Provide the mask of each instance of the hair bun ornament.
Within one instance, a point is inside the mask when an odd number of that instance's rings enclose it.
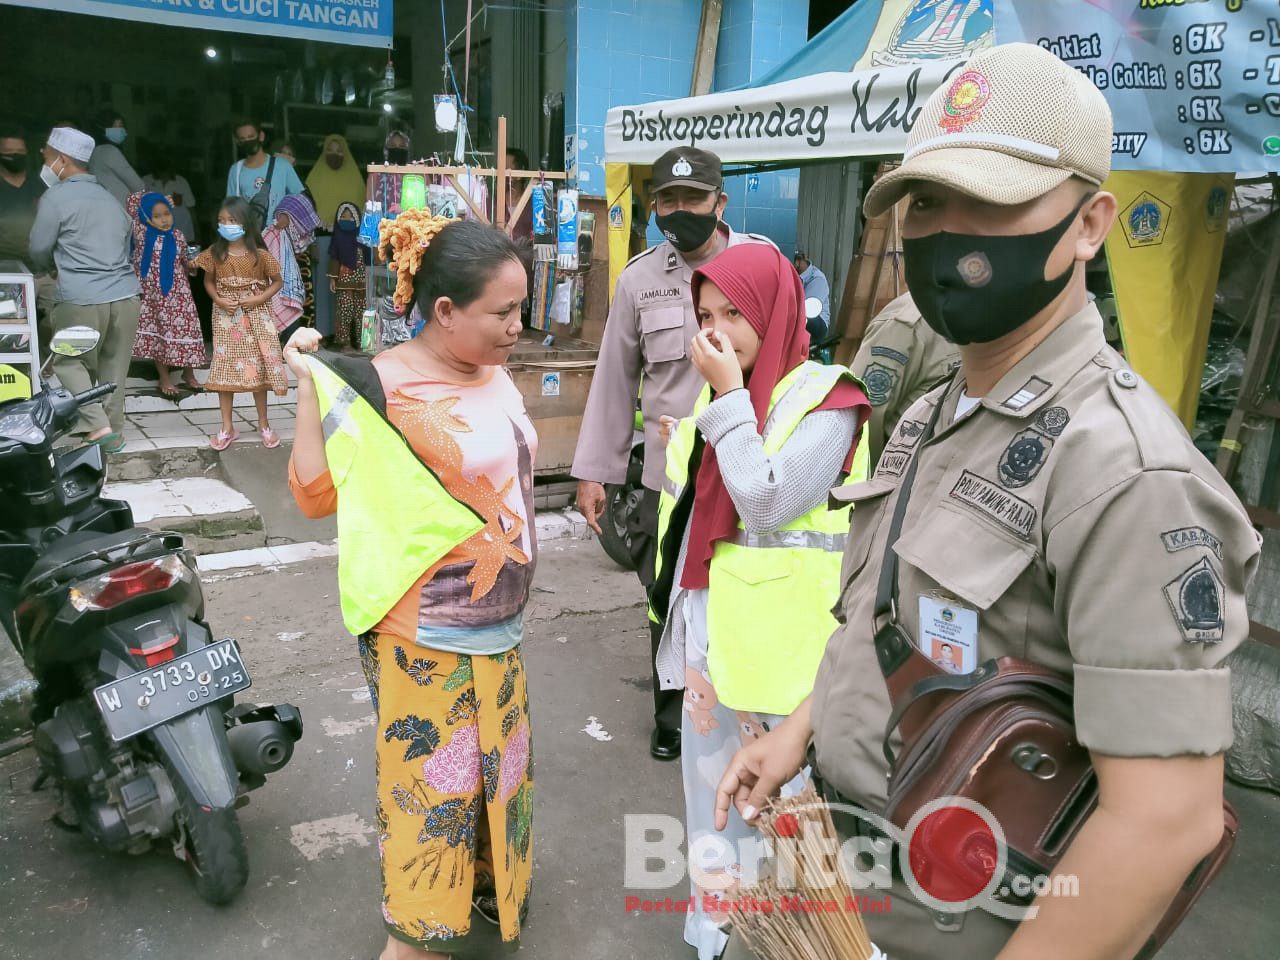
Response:
[[[380,220],[378,255],[398,277],[393,299],[397,309],[404,310],[413,301],[413,282],[432,239],[450,223],[455,222],[453,218],[434,215],[428,207],[403,211],[396,218]]]

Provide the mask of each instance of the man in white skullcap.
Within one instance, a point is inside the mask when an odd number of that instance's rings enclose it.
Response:
[[[71,127],[54,127],[42,152],[44,162],[40,176],[49,188],[40,201],[30,237],[30,254],[33,265],[40,270],[57,267],[57,294],[52,325],[54,332],[72,326],[90,326],[102,335],[95,349],[79,357],[54,357],[52,368],[65,388],[77,394],[106,381],[117,384],[117,390],[103,402],[82,407],[75,431],[112,453],[124,449],[123,428],[125,384],[140,310],[140,285],[129,260],[130,222],[123,208],[86,170],[95,145],[92,137]]]

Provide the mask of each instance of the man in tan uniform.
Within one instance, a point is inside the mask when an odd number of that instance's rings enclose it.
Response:
[[[1230,677],[1223,660],[1248,634],[1245,590],[1257,563],[1259,541],[1235,495],[1194,447],[1170,409],[1104,342],[1102,319],[1087,298],[1083,272],[1115,221],[1116,199],[1099,188],[1110,168],[1111,125],[1108,104],[1084,76],[1034,45],[1010,44],[983,51],[929,100],[909,136],[904,163],[869,192],[865,210],[874,216],[908,193],[911,201],[903,232],[908,286],[927,323],[960,345],[961,366],[954,380],[926,394],[901,420],[869,482],[841,489],[854,503],[838,620],[811,698],[773,732],[737,754],[719,788],[717,818],[726,819],[731,802],[748,821],[803,763],[810,740],[822,780],[855,805],[873,814],[884,811],[888,770],[881,743],[891,706],[872,640],[877,583],[904,474],[918,460],[897,550],[897,622],[927,654],[940,633],[954,642],[958,673],[1004,654],[1029,659],[1073,679],[1077,738],[1091,752],[1100,803],[1066,850],[1054,876],[1077,878],[1078,896],[1039,896],[1037,917],[1016,924],[981,909],[935,914],[895,878],[889,914],[866,916],[871,939],[893,960],[1128,960],[1136,955],[1186,876],[1222,837],[1222,756],[1232,740]],[[935,434],[927,439],[925,424],[940,405]],[[735,941],[725,956],[747,955]],[[950,613],[950,634],[936,625]]]
[[[719,158],[710,152],[679,147],[662,155],[654,164],[651,187],[656,224],[667,239],[632,259],[618,278],[581,427],[571,475],[578,479],[577,504],[596,533],[605,501],[604,484],[625,482],[632,443],[635,403],[640,393],[645,433],[643,485],[646,491],[630,541],[641,580],[647,587],[653,574],[658,495],[665,472],[665,448],[657,437],[660,416],[682,417],[689,413],[704,382],[689,359],[688,348],[699,327],[694,313],[690,285],[693,270],[730,246],[745,242],[769,242],[763,238],[734,232],[721,219],[727,202]],[[675,759],[680,753],[682,690],[660,690],[654,670],[655,729],[651,739],[651,752],[657,759]],[[662,631],[650,623],[654,656]]]
[[[959,354],[955,345],[947,341],[924,323],[908,291],[895,299],[870,321],[855,357],[850,365],[853,372],[863,383],[872,406],[872,415],[866,427],[872,465],[877,462],[886,440],[908,408],[959,364]]]

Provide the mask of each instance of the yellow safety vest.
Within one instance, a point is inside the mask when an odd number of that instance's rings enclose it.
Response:
[[[385,397],[371,362],[332,355],[323,358],[307,355],[319,401],[329,473],[337,490],[338,570],[341,607],[346,628],[356,636],[374,627],[433,564],[484,527],[484,520],[475,510],[455,499],[385,416]]]
[[[716,542],[710,565],[708,603],[708,669],[720,702],[733,709],[786,715],[809,695],[828,640],[837,625],[830,611],[839,596],[841,560],[849,526],[849,505],[832,511],[823,503],[774,532],[749,534],[741,522],[733,540]],[[691,415],[679,421],[667,446],[666,477],[659,499],[658,546],[649,614],[654,623],[665,621],[670,590],[663,590],[663,567],[674,564],[692,507],[691,467],[697,441],[696,418],[710,402],[709,386],[700,396]],[[820,405],[841,378],[856,380],[847,368],[806,361],[781,380],[772,393],[763,441],[765,454],[777,454],[806,415]],[[869,445],[864,431],[844,486],[864,481],[869,472]],[[681,521],[673,527],[672,518],[679,512]]]

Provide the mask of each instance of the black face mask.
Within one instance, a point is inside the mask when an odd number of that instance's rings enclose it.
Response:
[[[676,249],[686,253],[694,251],[706,244],[713,234],[719,222],[718,214],[714,212],[706,213],[696,213],[685,210],[679,210],[667,215],[655,214],[655,224]]]
[[[1015,330],[1048,306],[1066,287],[1074,269],[1074,262],[1056,278],[1044,279],[1047,259],[1092,194],[1085,196],[1067,216],[1053,227],[1038,233],[1007,236],[986,236],[940,232],[902,241],[907,287],[927,324],[948,341],[960,345],[991,342]]]
[[[400,147],[389,147],[385,150],[387,162],[392,165],[406,165],[409,161],[409,149]]]
[[[26,154],[0,154],[0,166],[9,172],[16,173],[24,171],[27,167],[28,158]]]
[[[257,154],[261,147],[261,141],[256,140],[243,140],[237,141],[237,148],[240,155],[245,158],[251,157]]]

